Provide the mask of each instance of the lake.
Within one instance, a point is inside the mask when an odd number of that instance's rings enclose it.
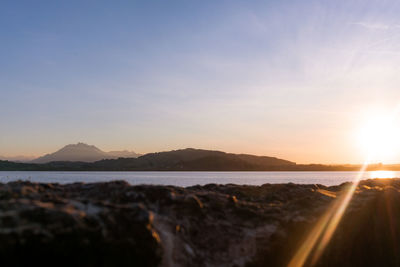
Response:
[[[312,184],[335,185],[354,180],[359,172],[62,172],[0,171],[0,182],[5,183],[18,180],[26,180],[34,182],[49,183],[59,183],[63,184],[67,183],[82,182],[88,183],[118,180],[124,180],[133,185],[140,184],[149,184],[184,186],[203,185],[211,183],[224,184],[232,183],[235,184],[260,185],[267,183],[285,183]],[[377,178],[389,178],[400,177],[400,172],[388,171],[373,171],[363,173],[362,179]]]

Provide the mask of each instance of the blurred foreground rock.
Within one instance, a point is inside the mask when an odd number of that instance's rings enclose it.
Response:
[[[261,186],[218,185],[213,184],[184,188],[168,186],[131,186],[123,181],[105,183],[89,184],[39,184],[27,182],[13,182],[0,185],[0,266],[33,266],[39,264],[43,266],[261,266],[286,266],[316,221],[349,183],[338,186],[328,187],[320,185],[268,184]],[[400,179],[380,179],[361,182],[333,237],[316,266],[400,266]]]

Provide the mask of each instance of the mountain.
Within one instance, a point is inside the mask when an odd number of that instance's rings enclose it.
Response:
[[[79,143],[77,144],[71,144],[66,146],[55,152],[36,159],[30,162],[35,163],[45,163],[57,161],[93,162],[105,159],[116,159],[121,157],[130,158],[134,158],[140,156],[134,152],[124,151],[119,151],[105,152],[96,147],[92,145],[88,145],[83,143]]]

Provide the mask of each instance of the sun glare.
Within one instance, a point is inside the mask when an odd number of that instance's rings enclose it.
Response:
[[[360,128],[358,138],[359,143],[365,155],[370,161],[370,162],[375,161],[385,162],[386,161],[394,161],[397,152],[400,147],[400,130],[399,123],[394,116],[388,114],[384,115],[375,116],[368,118],[362,127]]]

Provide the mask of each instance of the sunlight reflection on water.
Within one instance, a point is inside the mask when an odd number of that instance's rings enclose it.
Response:
[[[370,174],[370,178],[396,178],[396,172],[392,171],[371,171]]]

